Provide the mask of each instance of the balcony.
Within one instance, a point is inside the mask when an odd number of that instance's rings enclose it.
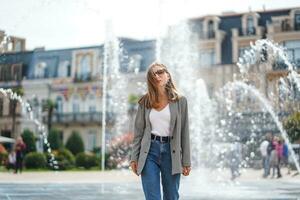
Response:
[[[254,131],[260,137],[266,132],[270,131],[274,133],[278,132],[278,128],[272,117],[269,113],[261,112],[245,112],[238,116],[232,116],[227,118],[229,126],[229,128],[234,135],[238,136],[244,141],[251,139],[251,135]],[[282,119],[290,114],[286,112],[281,112],[276,115],[281,119]]]
[[[257,32],[255,27],[249,27],[245,29],[239,28],[239,36],[255,36]]]
[[[296,32],[300,30],[300,23],[294,23],[294,27],[291,18],[285,16],[283,17],[276,17],[273,19],[273,23],[268,26],[268,32],[271,33],[275,33],[292,32]]]
[[[203,31],[199,32],[199,39],[204,40],[211,39],[215,39],[216,37],[216,32],[212,30],[210,31],[205,31],[207,32]]]
[[[101,126],[102,122],[102,112],[81,112],[79,113],[55,113],[52,117],[52,123],[55,124],[100,124]],[[107,112],[106,117],[106,122],[109,124],[113,124],[114,122],[114,114],[112,113]]]
[[[279,60],[275,62],[272,67],[274,71],[275,70],[288,70],[288,65],[281,60]],[[300,68],[300,59],[296,59],[298,60],[291,61],[291,63],[298,71]]]

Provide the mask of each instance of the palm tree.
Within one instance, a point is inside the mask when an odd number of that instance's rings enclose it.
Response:
[[[16,135],[15,132],[16,116],[17,115],[16,111],[18,103],[18,100],[14,99],[11,99],[10,103],[11,105],[10,104],[12,119],[12,127],[11,132],[15,138]],[[24,89],[21,87],[16,87],[18,88],[13,88],[12,91],[19,96],[23,96],[24,94]]]
[[[54,110],[56,107],[56,103],[51,99],[47,99],[43,105],[43,110],[47,110],[47,114],[48,118],[47,119],[48,133],[50,132],[52,125],[52,118]]]

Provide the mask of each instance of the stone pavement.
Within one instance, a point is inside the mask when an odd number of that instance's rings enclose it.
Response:
[[[140,182],[140,178],[134,175],[129,170],[121,170],[119,171],[110,171],[102,172],[98,171],[82,172],[25,172],[21,174],[6,173],[4,172],[0,173],[0,200],[72,200],[114,200],[120,199],[125,200],[140,199],[144,199]],[[242,175],[236,181],[231,181],[228,170],[224,171],[213,171],[205,169],[193,170],[189,177],[182,177],[181,181],[180,192],[181,199],[186,200],[248,200],[300,200],[300,175],[294,177],[287,175],[283,170],[283,178],[279,179],[265,179],[261,178],[261,171],[253,170],[242,171]]]

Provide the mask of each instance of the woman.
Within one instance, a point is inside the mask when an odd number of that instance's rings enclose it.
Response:
[[[278,159],[276,147],[278,144],[277,145],[278,141],[278,137],[276,136],[275,135],[272,141],[272,150],[270,156],[270,167],[272,170],[272,178],[276,177],[275,176],[275,173],[276,169],[279,169],[277,168],[278,164]]]
[[[280,137],[278,137],[277,140],[276,146],[275,146],[277,158],[278,160],[276,168],[277,166],[277,178],[281,178],[282,177],[280,167],[282,166],[280,166],[282,162],[283,158],[283,141],[282,143],[283,139]]]
[[[21,136],[20,135],[17,139],[17,141],[15,145],[16,162],[15,165],[15,173],[18,173],[19,170],[20,174],[22,172],[23,164],[23,160],[25,152],[26,146],[26,145],[23,140]]]
[[[134,137],[130,164],[132,171],[137,175],[141,175],[142,185],[146,200],[161,200],[160,183],[162,183],[163,193],[163,199],[174,200],[179,199],[179,186],[181,173],[185,176],[189,175],[191,168],[189,130],[187,101],[185,97],[179,95],[170,75],[167,69],[163,64],[157,63],[150,64],[147,74],[147,79],[148,91],[139,101],[139,105],[135,121]]]

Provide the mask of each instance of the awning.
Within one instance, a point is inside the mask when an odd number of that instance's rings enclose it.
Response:
[[[0,143],[15,143],[15,139],[2,136],[0,136]]]

